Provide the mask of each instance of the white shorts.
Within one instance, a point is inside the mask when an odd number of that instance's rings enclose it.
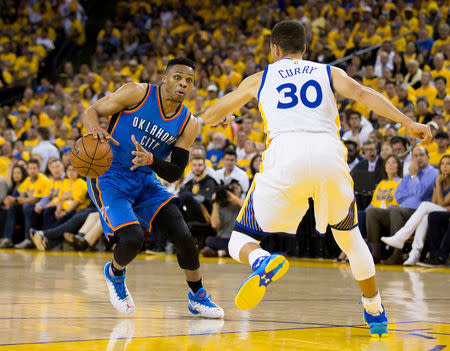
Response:
[[[338,138],[326,133],[310,133],[305,132],[281,134],[272,140],[268,149],[264,152],[261,172],[256,175],[236,222],[238,227],[254,234],[285,233],[295,234],[299,224],[309,207],[308,198],[313,198],[316,223],[316,230],[320,233],[325,233],[328,224],[339,230],[349,230],[357,225],[357,213],[354,199],[353,184],[349,168],[346,162],[346,148]]]

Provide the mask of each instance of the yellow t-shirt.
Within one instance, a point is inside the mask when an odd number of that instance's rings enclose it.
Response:
[[[40,173],[35,181],[34,181],[29,177],[26,178],[24,182],[19,185],[18,191],[22,196],[42,198],[48,194],[48,189],[50,186],[50,180],[44,175]]]
[[[58,201],[58,199],[61,187],[63,180],[59,179],[54,180],[56,179],[51,178],[50,182],[51,182],[47,192],[45,196],[49,196],[50,198],[50,203],[55,204],[55,206]]]
[[[450,148],[447,148],[447,150],[445,152],[441,153],[437,150],[434,152],[430,152],[429,157],[429,163],[433,165],[438,165],[441,159],[444,155],[449,155],[450,153]]]
[[[425,88],[420,87],[414,91],[417,98],[422,97],[420,96],[425,96],[430,106],[433,105],[434,99],[437,93],[437,89],[434,87],[430,85],[428,87],[424,89]]]
[[[7,168],[10,161],[10,159],[9,158],[4,156],[0,156],[0,176],[2,177],[6,177],[7,173]]]
[[[86,208],[89,204],[90,200],[87,196],[87,184],[83,179],[79,178],[73,182],[67,178],[62,181],[58,198],[58,201],[62,203],[62,210],[67,210],[71,205],[73,201],[78,201],[79,204],[76,210],[80,210]]]
[[[373,195],[371,203],[372,206],[378,208],[386,208],[390,206],[399,206],[395,198],[394,194],[397,187],[401,183],[401,178],[398,177],[393,180],[382,180],[377,186]]]

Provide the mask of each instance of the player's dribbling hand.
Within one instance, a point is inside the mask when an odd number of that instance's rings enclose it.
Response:
[[[96,127],[84,134],[84,136],[91,135],[89,134],[93,135],[93,138],[96,139],[98,138],[100,141],[102,143],[110,141],[114,144],[119,146],[119,142],[114,139],[107,131],[100,127]]]
[[[143,147],[138,143],[134,136],[132,134],[131,139],[136,148],[136,151],[132,151],[131,153],[135,156],[131,163],[135,164],[129,169],[133,170],[141,166],[147,166],[152,164],[153,158],[153,153],[149,152]]]
[[[429,125],[419,124],[421,123],[412,122],[407,128],[413,136],[421,140],[422,144],[428,144],[432,141],[433,137],[432,133],[431,132],[431,128]]]

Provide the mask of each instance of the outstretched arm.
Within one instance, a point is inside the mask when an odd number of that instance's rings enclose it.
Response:
[[[430,142],[432,138],[431,130],[429,126],[424,125],[414,122],[400,111],[384,96],[371,88],[361,85],[350,77],[341,69],[335,67],[331,67],[331,76],[334,89],[340,94],[347,98],[357,101],[370,109],[380,115],[402,124],[413,136],[422,140],[422,142],[426,144]]]
[[[119,144],[104,130],[99,126],[99,117],[104,116],[110,116],[128,108],[136,106],[144,98],[147,87],[138,83],[128,83],[121,87],[113,93],[100,99],[82,113],[81,120],[88,133],[86,134],[92,134],[95,138],[99,137],[101,142],[110,140],[117,145]]]
[[[209,125],[226,124],[231,117],[227,117],[230,115],[253,98],[257,98],[259,88],[261,83],[263,72],[259,72],[250,76],[243,80],[236,90],[233,91],[219,99],[215,104],[208,108],[202,117],[204,123]],[[225,120],[225,116],[227,116]]]

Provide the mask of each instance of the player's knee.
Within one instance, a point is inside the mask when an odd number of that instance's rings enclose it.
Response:
[[[244,246],[248,243],[257,243],[259,242],[255,239],[245,234],[235,231],[233,231],[231,235],[230,240],[228,244],[228,251],[231,257],[237,261],[240,262],[240,252],[243,246]]]
[[[128,265],[136,256],[140,251],[142,247],[144,240],[144,232],[140,225],[136,224],[132,224],[121,228],[114,233],[118,241],[114,250],[114,257],[117,263],[123,266]]]

